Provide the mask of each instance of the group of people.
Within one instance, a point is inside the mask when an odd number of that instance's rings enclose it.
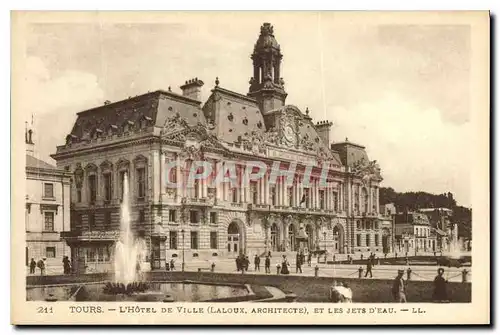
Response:
[[[41,259],[37,262],[33,259],[35,258],[31,258],[30,265],[30,274],[35,274],[35,271],[37,267],[40,269],[40,275],[44,275],[45,273],[45,262],[46,258]]]
[[[170,262],[166,261],[165,262],[165,267],[166,271],[174,271],[175,269],[175,262],[173,258],[171,258]]]
[[[36,274],[36,269],[37,267],[40,271],[40,275],[42,275],[42,276],[46,274],[46,258],[43,258],[37,261],[36,262],[32,257],[29,263],[30,274]],[[68,256],[63,256],[62,260],[63,266],[63,273],[66,274],[71,274],[71,261],[70,261]]]
[[[243,254],[241,254],[235,259],[236,265],[236,271],[241,272],[247,272],[249,268],[250,262],[250,260],[248,256]],[[266,255],[264,261],[265,271],[266,275],[271,273],[271,252],[269,251]],[[254,257],[254,271],[256,272],[260,272],[261,257],[258,253]]]
[[[434,287],[432,297],[432,301],[440,303],[449,302],[447,287],[448,280],[443,277],[444,273],[444,268],[438,268],[438,273],[434,280]],[[398,270],[398,276],[394,279],[392,289],[392,294],[395,302],[403,303],[407,303],[407,281],[403,280],[404,270]]]

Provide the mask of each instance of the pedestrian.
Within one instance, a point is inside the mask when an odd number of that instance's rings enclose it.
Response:
[[[312,258],[312,253],[309,251],[307,260],[309,268],[310,266],[311,268]]]
[[[245,266],[245,270],[247,273],[249,266],[250,263],[248,255],[246,255],[244,261]]]
[[[37,263],[37,265],[40,270],[40,273],[42,277],[45,273],[45,265],[44,260],[40,259]]]
[[[62,260],[63,266],[63,270],[64,274],[70,274],[71,270],[70,266],[70,262],[68,256],[64,256]]]
[[[300,270],[300,273],[302,273],[301,265],[302,259],[300,254],[298,253],[297,252],[296,259],[296,272],[297,274]]]
[[[168,261],[165,261],[165,267],[166,271],[170,271],[170,266]]]
[[[405,303],[407,302],[406,295],[406,284],[403,278],[404,272],[404,270],[398,270],[398,274],[396,278],[394,279],[393,284],[392,291],[393,297],[395,301],[401,303]]]
[[[443,279],[444,269],[439,267],[438,271],[438,275],[435,277],[434,282],[433,301],[436,302],[448,302],[447,289],[447,285],[448,281],[444,278]]]
[[[288,269],[290,265],[287,260],[285,255],[283,255],[283,259],[281,265],[281,274],[289,274],[289,270]]]
[[[271,257],[268,255],[267,254],[265,261],[265,271],[266,273],[270,273],[270,272]]]
[[[170,271],[174,271],[175,269],[175,260],[172,258],[171,257],[170,264]]]
[[[372,260],[370,259],[368,259],[366,264],[366,268],[365,279],[367,276],[369,272],[370,274],[370,278],[374,277],[372,275]]]
[[[375,255],[376,254],[372,253],[371,252],[370,259],[372,263],[372,268],[375,264]]]
[[[30,265],[30,274],[35,274],[36,265],[37,265],[34,259],[35,258],[31,258]]]
[[[259,271],[260,273],[260,258],[258,254],[256,254],[254,259],[255,271]]]
[[[268,253],[268,257],[271,258],[272,254],[271,256],[271,252],[269,249]]]

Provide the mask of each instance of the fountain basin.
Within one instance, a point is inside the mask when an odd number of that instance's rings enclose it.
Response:
[[[239,297],[244,298],[252,293],[243,285],[227,285],[173,282],[153,282],[148,284],[148,288],[142,292],[136,291],[128,294],[105,291],[106,283],[74,284],[55,286],[33,287],[27,287],[27,301],[45,301],[49,296],[54,298],[58,301],[137,301],[160,302],[197,302]]]

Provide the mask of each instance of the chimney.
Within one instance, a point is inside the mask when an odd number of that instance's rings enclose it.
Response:
[[[329,121],[321,121],[317,122],[316,127],[315,127],[319,135],[327,146],[330,144],[330,130],[333,123]]]
[[[194,78],[187,81],[186,81],[184,85],[180,86],[180,88],[182,91],[182,95],[197,101],[201,101],[201,88],[204,84],[204,82],[203,81],[198,79],[199,78]]]
[[[27,155],[34,156],[34,151],[33,134],[33,130],[28,128],[28,123],[26,122],[25,136],[26,152]]]

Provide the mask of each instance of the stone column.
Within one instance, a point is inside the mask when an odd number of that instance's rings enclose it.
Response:
[[[269,195],[269,187],[268,174],[266,171],[266,175],[264,177],[264,203],[266,204],[270,204]]]

